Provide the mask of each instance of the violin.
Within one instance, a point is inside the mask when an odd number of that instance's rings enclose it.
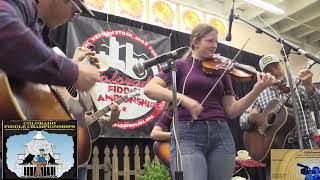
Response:
[[[254,80],[255,75],[260,72],[256,70],[253,66],[241,64],[241,63],[234,62],[233,63],[231,59],[218,55],[219,56],[216,55],[211,58],[201,61],[202,69],[205,73],[212,74],[221,74],[227,69],[226,73],[230,75],[233,79],[243,81],[249,81]],[[288,93],[290,92],[290,88],[283,85],[282,84],[281,82],[277,81],[274,84],[280,91],[284,93]],[[231,65],[229,64],[232,63]]]

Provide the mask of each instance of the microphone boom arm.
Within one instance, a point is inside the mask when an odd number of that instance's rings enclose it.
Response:
[[[280,37],[278,37],[271,33],[243,19],[238,15],[235,15],[234,18],[239,20],[255,28],[257,33],[263,33],[273,38],[278,42],[282,42],[285,45],[289,47],[293,50],[297,52],[302,54],[309,59],[313,60],[314,61],[319,64],[320,64],[320,59],[318,58],[314,55],[313,54],[306,51],[302,49],[298,46]]]

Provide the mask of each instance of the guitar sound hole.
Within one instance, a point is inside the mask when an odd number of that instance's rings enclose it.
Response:
[[[67,90],[72,97],[76,98],[78,95],[77,91],[74,87],[70,86],[69,86],[65,88],[67,89]]]
[[[275,120],[276,116],[273,112],[272,114],[270,114],[268,115],[268,119],[267,120],[268,124],[273,124]]]

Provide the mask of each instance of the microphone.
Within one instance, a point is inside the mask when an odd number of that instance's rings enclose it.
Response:
[[[303,168],[308,167],[300,163],[297,163],[297,166],[301,167],[305,167]]]
[[[162,54],[156,57],[150,59],[144,62],[138,62],[134,63],[132,69],[134,73],[138,76],[143,76],[143,75],[145,72],[145,70],[155,65],[168,61],[168,59],[172,58],[174,59],[179,55],[187,49],[189,49],[189,47],[182,47],[172,51],[171,51],[167,53]]]
[[[226,37],[226,41],[231,41],[232,37],[231,30],[232,32],[232,25],[234,17],[234,5],[235,1],[233,0],[233,4],[232,8],[230,12],[229,19],[229,27],[228,32]]]

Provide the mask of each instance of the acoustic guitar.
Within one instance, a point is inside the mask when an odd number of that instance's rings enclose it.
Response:
[[[153,147],[153,151],[154,149],[155,154],[159,159],[161,163],[165,165],[166,167],[170,168],[170,143],[167,141],[155,141]]]
[[[2,71],[0,71],[0,120],[20,120],[34,119],[47,120],[68,120],[72,119],[70,114],[67,110],[60,97],[50,86],[41,84],[35,84],[30,82],[26,82],[22,84],[10,84],[7,75]]]
[[[62,87],[52,86],[41,84],[37,84],[29,82],[17,83],[9,83],[8,77],[4,72],[0,70],[0,119],[5,120],[15,119],[18,120],[34,119],[47,120],[68,120],[72,119],[72,114],[69,113],[68,108],[65,103],[66,101],[62,97],[69,97],[67,93],[62,92],[64,91],[57,92],[54,90],[59,89],[63,89]],[[59,48],[55,47],[54,46],[53,51],[60,55],[66,56]],[[78,96],[74,99],[78,100]]]
[[[290,109],[284,106],[284,101],[277,99],[272,99],[268,104],[264,111],[255,119],[250,120],[255,124],[254,130],[244,131],[244,143],[250,155],[254,160],[267,162],[270,157],[269,152],[270,154],[270,149],[284,149],[285,144],[290,133],[290,132],[294,130],[295,126],[295,121],[293,116],[292,118],[292,113],[288,113],[288,110],[292,111],[290,107]]]

